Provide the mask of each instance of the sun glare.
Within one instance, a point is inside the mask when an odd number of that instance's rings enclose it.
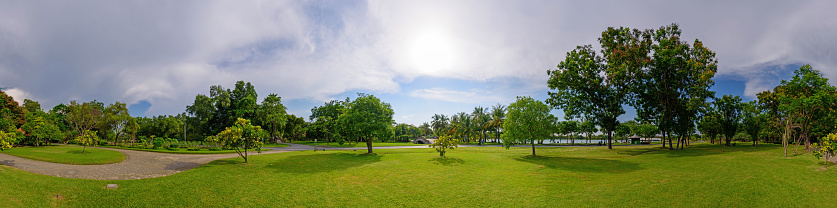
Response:
[[[421,74],[432,75],[436,75],[442,71],[451,70],[455,61],[455,55],[453,43],[448,35],[441,31],[435,30],[428,30],[419,33],[410,40],[408,51],[409,62],[414,71]]]

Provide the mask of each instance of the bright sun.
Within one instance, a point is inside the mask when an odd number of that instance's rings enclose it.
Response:
[[[446,35],[443,31],[435,30],[426,30],[419,33],[410,40],[410,44],[407,52],[409,63],[415,72],[422,74],[433,75],[438,75],[441,71],[451,70],[456,59],[453,44],[449,36]]]

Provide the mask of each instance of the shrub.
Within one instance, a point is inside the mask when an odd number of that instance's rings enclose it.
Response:
[[[208,151],[218,151],[223,150],[219,147],[213,147],[208,149],[210,150]]]
[[[169,147],[165,149],[172,151],[176,151],[181,150],[179,148],[175,148]]]
[[[186,150],[191,151],[200,151],[200,148],[194,147],[196,148],[189,148]]]
[[[740,142],[749,141],[751,139],[750,135],[746,133],[742,132],[740,132],[733,137],[733,141],[742,141]]]
[[[156,148],[162,147],[165,140],[162,138],[154,138],[153,142],[152,143],[155,149]]]
[[[177,149],[180,148],[180,145],[176,144],[171,144],[170,143],[169,148]]]
[[[99,141],[98,144],[100,146],[107,146],[108,144],[108,142],[106,141]]]

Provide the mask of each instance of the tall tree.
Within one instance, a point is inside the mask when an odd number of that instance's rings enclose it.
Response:
[[[730,146],[730,143],[737,132],[740,125],[742,110],[742,105],[740,96],[723,95],[723,97],[715,100],[714,104],[716,109],[718,110],[719,120],[721,131],[725,137],[726,146]]]
[[[579,132],[579,122],[570,120],[566,121],[559,122],[558,127],[559,131],[566,135],[570,141],[570,145],[574,145],[575,135],[576,132]]]
[[[27,114],[27,123],[22,126],[22,129],[28,133],[30,137],[34,139],[34,145],[37,147],[43,142],[42,139],[48,140],[53,139],[57,140],[63,138],[63,133],[48,117],[49,115],[41,111],[37,111],[35,112]]]
[[[721,134],[721,130],[720,117],[719,112],[713,107],[709,106],[704,109],[703,113],[697,124],[697,127],[701,134],[708,136],[710,139],[710,143],[714,145],[716,137]]]
[[[115,144],[118,138],[122,135],[126,133],[126,129],[134,122],[135,124],[135,119],[131,116],[126,104],[118,101],[105,108],[103,115],[104,116],[103,120],[100,124],[99,131],[106,131],[114,133],[113,140]]]
[[[389,103],[383,102],[378,98],[373,95],[368,95],[359,93],[357,98],[349,103],[348,107],[345,113],[339,116],[340,123],[347,128],[350,134],[366,141],[369,154],[373,153],[372,148],[372,141],[380,134],[384,134],[388,131],[393,121],[392,116],[394,113]]]
[[[431,135],[433,134],[433,130],[430,125],[429,123],[425,122],[420,126],[418,127],[422,130],[423,136]]]
[[[696,39],[692,45],[680,40],[681,32],[677,23],[652,31],[651,55],[647,67],[640,74],[641,79],[637,83],[636,91],[637,95],[634,105],[641,120],[656,122],[663,136],[664,141],[667,137],[669,141],[669,148],[672,149],[672,134],[680,135],[678,142],[691,134],[687,133],[693,128],[700,108],[706,106],[706,100],[715,94],[708,89],[715,84],[712,79],[717,70],[717,60],[714,52],[705,47],[701,41]]]
[[[651,35],[649,31],[632,30],[628,28],[615,28],[609,27],[598,40],[601,45],[601,56],[598,55],[591,45],[578,46],[575,50],[568,52],[564,61],[560,62],[557,70],[549,70],[547,75],[551,76],[547,82],[550,89],[548,103],[556,109],[563,109],[568,118],[575,117],[585,114],[594,122],[602,127],[602,131],[607,135],[609,149],[612,149],[612,135],[619,122],[616,118],[625,113],[622,106],[630,103],[631,94],[640,70],[649,62],[648,56],[651,46]]]
[[[23,110],[15,100],[0,89],[0,118],[6,121],[15,128],[19,128],[21,126],[25,123],[25,115]]]
[[[437,136],[441,135],[439,134],[441,133],[446,131],[444,130],[448,127],[450,119],[449,117],[443,114],[433,114],[435,115],[431,118],[433,119],[431,123],[433,129]]]
[[[598,130],[594,122],[588,120],[588,121],[581,122],[579,125],[579,132],[582,132],[586,134],[587,143],[590,143],[590,139],[592,138],[592,134],[594,134],[598,132]]]
[[[834,104],[837,99],[837,95],[835,87],[829,84],[827,78],[823,77],[822,73],[814,69],[809,65],[804,65],[794,72],[794,75],[790,81],[782,80],[777,88],[784,88],[776,91],[784,91],[779,93],[777,97],[779,104],[778,108],[791,118],[788,123],[799,130],[799,140],[805,143],[805,151],[810,151],[811,139],[809,135],[819,118],[825,117],[828,112],[834,108]]]
[[[550,107],[545,104],[530,97],[517,97],[517,101],[509,105],[507,115],[503,125],[504,133],[502,137],[504,145],[507,149],[514,143],[530,143],[532,147],[532,155],[536,157],[535,146],[535,141],[539,139],[551,137],[554,132],[553,124],[556,119],[550,113]]]
[[[750,101],[752,102],[742,103],[742,127],[752,138],[754,147],[761,139],[761,133],[767,124],[767,115],[759,105],[757,101]]]
[[[43,111],[41,108],[40,104],[36,101],[31,100],[27,99],[24,99],[24,102],[22,106],[24,111],[27,112],[36,112]]]
[[[338,119],[341,114],[345,112],[346,108],[346,104],[341,101],[337,100],[332,100],[327,102],[322,106],[315,107],[311,109],[312,114],[309,118],[312,123],[321,126],[323,130],[326,141],[334,140],[342,145],[346,140],[339,134],[338,127],[339,124]]]
[[[76,132],[79,137],[84,137],[84,141],[94,140],[98,140],[98,137],[85,137],[88,132],[89,133],[94,133],[97,131],[90,131],[98,126],[103,120],[103,113],[99,107],[99,103],[95,101],[85,102],[80,104],[75,101],[71,101],[67,107],[68,112],[66,113],[65,118],[70,124],[71,128]]]
[[[493,106],[492,107],[491,115],[490,116],[490,120],[487,125],[489,125],[494,133],[495,133],[495,137],[494,138],[496,143],[496,139],[499,139],[502,131],[503,126],[503,122],[505,118],[506,110],[506,106],[503,105],[498,103],[497,105]]]
[[[257,124],[265,128],[268,133],[270,138],[275,141],[282,137],[282,130],[284,126],[287,121],[286,112],[287,108],[281,103],[281,98],[276,94],[271,94],[266,97],[258,107],[255,120]]]

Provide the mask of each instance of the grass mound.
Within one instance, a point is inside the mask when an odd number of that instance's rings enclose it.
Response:
[[[87,148],[83,150],[83,146],[67,145],[55,145],[53,146],[29,147],[19,147],[6,150],[0,153],[3,153],[29,159],[56,163],[80,165],[91,165],[110,164],[122,162],[126,159],[125,155],[119,152],[111,150],[91,148]]]

